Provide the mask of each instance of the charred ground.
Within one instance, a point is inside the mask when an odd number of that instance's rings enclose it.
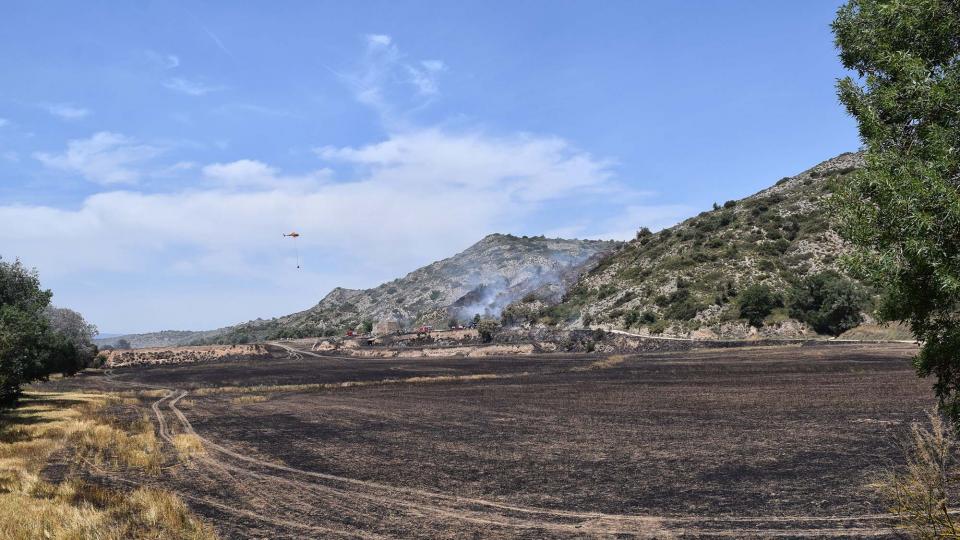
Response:
[[[298,537],[324,535],[408,537],[570,537],[620,534],[640,536],[885,536],[892,533],[882,505],[867,486],[873,475],[901,457],[895,441],[933,400],[925,382],[916,380],[908,359],[915,349],[897,345],[823,345],[730,349],[608,357],[581,355],[397,360],[284,356],[268,360],[121,369],[109,377],[88,376],[56,385],[126,389],[142,384],[178,389],[160,402],[157,415],[174,431],[193,431],[204,439],[207,455],[192,466],[173,468],[163,484],[182,493],[228,537]],[[145,407],[161,396],[143,397]]]

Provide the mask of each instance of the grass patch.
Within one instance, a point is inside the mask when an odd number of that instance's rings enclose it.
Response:
[[[59,484],[53,484],[40,479],[40,473],[52,456],[70,450],[74,459],[82,458],[106,465],[133,468],[149,474],[159,472],[162,457],[152,425],[147,419],[141,419],[126,427],[108,420],[101,414],[105,406],[124,403],[124,399],[109,395],[68,392],[27,392],[18,408],[0,413],[0,538],[17,540],[38,539],[75,539],[180,538],[202,540],[217,538],[214,530],[191,514],[186,506],[176,495],[159,489],[143,488],[127,491],[104,487],[69,477]]]
[[[582,371],[599,370],[612,368],[625,362],[627,358],[623,355],[611,355],[593,362],[585,366],[579,366],[570,370],[575,372]]]
[[[268,400],[267,396],[259,395],[243,395],[231,399],[231,403],[237,405],[241,405],[264,402]]]
[[[872,486],[888,500],[891,512],[898,517],[900,527],[912,538],[960,538],[960,525],[953,500],[957,492],[957,479],[960,468],[957,436],[948,423],[935,409],[928,413],[928,426],[913,423],[910,436],[904,445],[906,465],[899,470],[886,471]]]
[[[177,452],[179,458],[184,461],[188,461],[197,456],[201,456],[207,454],[202,441],[197,435],[191,434],[179,434],[172,437],[172,443]]]
[[[530,372],[511,374],[479,374],[412,377],[399,379],[387,379],[367,381],[346,381],[335,383],[324,383],[276,385],[236,386],[210,387],[197,389],[191,392],[199,396],[226,394],[247,393],[300,392],[330,390],[359,387],[399,384],[428,384],[514,378],[528,376]]]

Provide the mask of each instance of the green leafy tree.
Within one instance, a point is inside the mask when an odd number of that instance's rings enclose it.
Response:
[[[18,260],[13,263],[0,261],[0,404],[8,405],[16,401],[20,394],[22,385],[46,375],[53,356],[53,341],[43,311],[49,303],[52,293],[42,289],[36,271],[29,270]]]
[[[54,341],[57,365],[52,371],[57,371],[67,374],[73,374],[92,364],[98,353],[98,348],[92,342],[97,333],[96,326],[88,323],[79,312],[68,309],[49,306],[44,311],[44,315],[48,322],[51,331],[55,334]]]
[[[883,291],[877,314],[884,320],[906,321],[923,347],[914,362],[920,376],[936,375],[935,389],[943,409],[960,426],[960,201],[960,3],[955,0],[851,0],[841,7],[832,26],[843,65],[857,74],[838,82],[838,97],[858,123],[860,135],[865,147],[865,168],[850,175],[838,187],[837,200],[841,233],[859,248],[849,259],[851,271]]]
[[[477,325],[477,330],[482,342],[487,343],[492,341],[494,334],[499,331],[500,325],[495,319],[482,319]]]
[[[782,298],[777,294],[768,286],[764,284],[755,284],[748,287],[741,292],[737,299],[741,317],[747,319],[750,325],[758,328],[762,327],[764,319],[776,308],[782,306]]]
[[[862,323],[862,311],[867,303],[867,295],[862,286],[834,271],[828,270],[808,276],[794,286],[789,295],[788,305],[791,316],[810,325],[818,333],[836,336]]]

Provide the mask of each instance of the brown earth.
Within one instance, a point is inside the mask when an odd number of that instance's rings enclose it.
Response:
[[[164,440],[183,433],[199,435],[204,451],[189,464],[172,466],[161,484],[179,493],[228,538],[384,537],[388,538],[769,537],[888,537],[894,534],[882,503],[867,485],[873,476],[900,458],[896,441],[933,401],[928,382],[916,379],[909,361],[913,346],[859,344],[720,349],[613,356],[559,354],[472,358],[363,359],[321,356],[304,346],[263,359],[136,367],[46,383],[50,387],[121,390],[149,389],[141,397]]]

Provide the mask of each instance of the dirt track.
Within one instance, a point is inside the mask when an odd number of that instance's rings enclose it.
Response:
[[[892,440],[931,402],[925,383],[916,381],[906,360],[912,348],[834,347],[746,349],[631,357],[619,363],[572,356],[483,359],[351,360],[320,358],[294,352],[290,358],[271,361],[119,370],[113,378],[89,378],[64,383],[123,388],[141,385],[168,387],[171,391],[151,404],[162,437],[191,432],[202,438],[207,454],[187,466],[175,467],[163,482],[184,495],[199,512],[213,519],[226,537],[562,537],[601,536],[656,537],[889,536],[889,519],[865,485],[877,467],[898,457]],[[366,385],[304,392],[285,385],[353,382]],[[242,387],[265,383],[279,386],[267,392],[248,393]],[[236,398],[253,394],[265,399],[240,404]],[[230,392],[204,394],[229,385]]]

